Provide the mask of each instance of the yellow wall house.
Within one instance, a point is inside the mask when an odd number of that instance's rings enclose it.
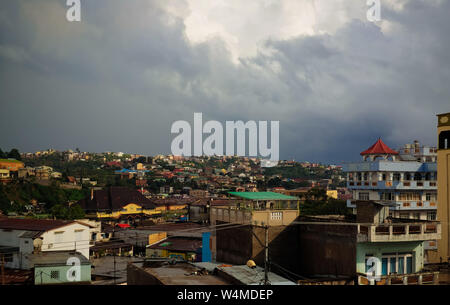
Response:
[[[96,214],[98,218],[120,218],[121,216],[136,215],[140,214],[151,215],[160,214],[161,212],[162,211],[157,208],[149,209],[144,208],[140,205],[133,203],[129,203],[121,208],[120,210],[111,212],[97,212]]]
[[[326,192],[327,196],[334,199],[338,199],[338,194],[337,190],[327,190]]]
[[[442,223],[441,240],[438,241],[438,247],[437,258],[432,262],[447,262],[450,255],[450,245],[449,241],[450,235],[450,227],[449,223],[450,219],[450,189],[449,185],[450,181],[450,113],[438,114],[438,124],[437,128],[438,138],[437,167],[437,181],[438,189],[437,191],[438,201],[437,220]]]
[[[5,179],[9,179],[10,177],[10,171],[7,169],[0,169],[0,180]]]

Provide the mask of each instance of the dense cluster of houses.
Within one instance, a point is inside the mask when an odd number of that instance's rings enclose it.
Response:
[[[438,125],[439,149],[420,145],[417,141],[396,152],[379,139],[369,148],[361,152],[362,161],[344,164],[343,170],[347,175],[347,188],[328,189],[331,179],[319,179],[307,187],[288,189],[278,186],[263,190],[258,190],[258,179],[267,179],[257,165],[257,160],[242,158],[230,162],[229,157],[217,158],[211,165],[206,158],[186,158],[170,156],[157,156],[143,163],[142,156],[114,155],[120,159],[105,160],[105,166],[114,167],[122,179],[137,179],[135,188],[114,186],[92,188],[88,196],[76,202],[85,212],[85,218],[69,221],[0,215],[0,255],[2,267],[0,276],[3,283],[55,284],[59,283],[134,284],[277,284],[322,285],[327,284],[382,285],[439,284],[442,271],[449,265],[448,192],[448,158],[438,157],[450,150],[450,114],[443,114],[448,118]],[[312,185],[323,187],[327,198],[346,199],[348,208],[354,213],[343,215],[302,215],[299,207],[306,200],[323,200],[321,193],[310,192]],[[23,163],[12,160],[0,160],[0,168],[17,172],[24,169]],[[152,178],[163,182],[158,193],[146,190],[149,172]],[[181,183],[195,181],[199,187],[176,188],[164,182],[174,178]],[[123,158],[140,158],[131,167],[122,167]],[[295,166],[294,161],[283,161],[280,166]],[[341,168],[327,167],[339,175]],[[312,164],[303,164],[310,169],[317,166]]]

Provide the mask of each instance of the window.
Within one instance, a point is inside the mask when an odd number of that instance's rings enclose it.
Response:
[[[413,259],[412,253],[391,253],[387,254],[382,254],[382,275],[397,274],[406,274],[413,273]]]
[[[432,221],[436,220],[436,211],[430,211],[428,212],[427,213],[427,220],[431,220]]]
[[[390,192],[384,192],[380,194],[380,200],[389,200],[387,201],[395,200],[395,198],[394,193]]]
[[[441,131],[439,135],[439,149],[449,149],[450,139],[450,131]]]
[[[64,232],[62,231],[57,232],[53,233],[55,234],[55,243],[61,243],[63,240],[63,234]]]
[[[400,218],[407,219],[409,219],[409,213],[401,213],[399,214]]]
[[[359,193],[359,200],[369,200],[369,193]]]
[[[420,201],[421,199],[421,194],[418,192],[403,192],[399,194],[399,200],[404,201]]]
[[[271,215],[271,220],[282,220],[282,212],[272,212]]]
[[[59,279],[59,272],[58,270],[54,270],[52,271],[51,271],[50,275],[51,279]]]
[[[432,193],[426,193],[426,201],[435,201],[436,199],[436,194]]]
[[[7,262],[13,262],[13,254],[11,253],[7,253],[5,254],[4,255],[4,261]]]

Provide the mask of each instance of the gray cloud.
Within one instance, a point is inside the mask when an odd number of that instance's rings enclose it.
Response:
[[[177,1],[177,14],[163,1],[83,1],[82,23],[70,23],[65,20],[65,1],[2,1],[0,8],[0,84],[2,110],[0,114],[1,149],[16,147],[25,152],[52,147],[59,149],[78,148],[89,151],[123,151],[149,154],[170,153],[170,125],[177,120],[193,120],[193,112],[203,112],[205,120],[280,120],[280,157],[301,160],[337,162],[354,159],[380,136],[393,148],[416,139],[431,145],[435,144],[435,113],[449,112],[450,42],[447,37],[450,26],[447,14],[450,10],[450,2],[410,0],[400,9],[383,7],[382,18],[390,23],[388,29],[359,19],[349,19],[333,32],[285,39],[269,37],[262,43],[254,56],[241,57],[238,64],[234,63],[226,42],[218,35],[195,45],[187,38],[184,18],[189,12],[188,3]]]

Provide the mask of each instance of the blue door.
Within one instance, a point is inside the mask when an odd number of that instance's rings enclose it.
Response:
[[[404,270],[405,272],[404,267],[404,257],[399,257],[398,260],[398,272],[399,274],[403,274],[405,273]]]
[[[406,266],[407,268],[407,272],[408,274],[413,273],[412,268],[412,257],[407,257],[407,262],[406,260],[407,266]]]
[[[391,257],[390,260],[390,274],[396,273],[396,259],[395,257]]]
[[[387,275],[388,267],[388,259],[386,258],[382,258],[382,275]]]

